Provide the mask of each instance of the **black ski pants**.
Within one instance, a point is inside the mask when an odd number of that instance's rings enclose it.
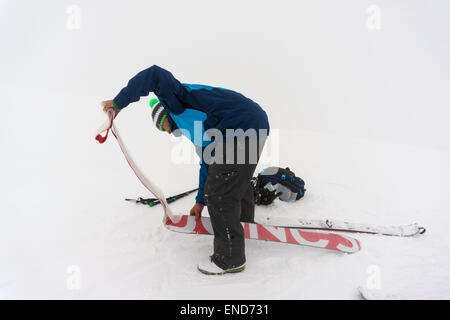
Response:
[[[237,267],[246,262],[244,231],[241,222],[254,222],[254,200],[253,189],[250,182],[255,170],[265,142],[265,137],[251,138],[242,141],[225,142],[217,144],[213,163],[209,165],[207,178],[204,189],[205,202],[208,208],[214,233],[214,253],[212,259],[222,270]]]

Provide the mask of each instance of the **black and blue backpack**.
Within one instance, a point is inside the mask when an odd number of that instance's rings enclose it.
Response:
[[[260,172],[257,177],[251,178],[251,183],[253,188],[255,204],[260,205],[269,205],[278,197],[281,201],[290,202],[296,201],[303,197],[306,190],[304,187],[305,183],[304,180],[296,176],[288,167],[284,168],[276,167],[268,167]]]

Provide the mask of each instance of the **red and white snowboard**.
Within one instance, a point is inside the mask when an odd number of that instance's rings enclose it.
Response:
[[[245,238],[250,239],[262,240],[300,245],[334,250],[346,253],[353,253],[360,250],[360,244],[358,240],[351,237],[328,232],[312,230],[306,230],[298,228],[280,227],[269,226],[253,223],[242,222],[244,229]],[[182,215],[180,222],[174,223],[169,220],[166,224],[167,229],[177,232],[192,234],[205,234],[212,235],[214,234],[210,219],[209,217],[202,217],[201,220],[196,220],[194,216]]]

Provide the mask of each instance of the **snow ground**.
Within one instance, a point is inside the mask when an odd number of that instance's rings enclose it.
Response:
[[[257,218],[263,222],[266,216],[325,218],[329,217],[359,222],[382,224],[405,224],[417,221],[428,229],[426,234],[412,238],[402,238],[367,235],[356,235],[362,244],[362,251],[351,256],[323,250],[247,240],[248,265],[245,273],[221,277],[205,277],[196,270],[196,262],[212,250],[212,237],[171,233],[161,225],[161,209],[126,203],[123,199],[128,196],[147,196],[122,157],[114,139],[99,147],[86,129],[86,142],[73,149],[73,143],[62,148],[72,149],[70,155],[62,155],[52,168],[38,170],[42,163],[34,162],[36,172],[26,185],[16,185],[4,200],[2,212],[15,212],[2,226],[3,260],[0,282],[2,298],[51,298],[224,299],[317,299],[358,299],[357,287],[369,283],[374,271],[379,273],[380,288],[373,293],[389,298],[449,298],[449,242],[446,231],[450,228],[449,203],[446,197],[446,183],[450,178],[447,166],[450,160],[450,152],[382,143],[374,141],[327,135],[310,132],[296,132],[303,156],[288,160],[290,167],[306,180],[308,189],[306,196],[295,204],[288,204],[277,201],[272,207],[257,207]],[[192,188],[196,169],[194,163],[181,180],[166,173],[172,182],[165,190],[167,195]],[[173,204],[174,212],[187,212],[193,202],[193,195]],[[70,290],[67,283],[74,276],[72,266],[80,273],[80,289]],[[160,170],[147,163],[141,167],[150,176]],[[84,174],[70,168],[74,163],[83,168]],[[332,168],[327,167],[330,159],[335,159]],[[44,180],[46,189],[40,189]],[[112,166],[115,174],[109,174]]]
[[[141,36],[152,36],[146,28],[131,36],[129,31],[141,26],[146,11],[168,12],[167,4],[130,2],[126,10],[116,4],[109,7],[102,2],[80,1],[83,25],[79,31],[66,31],[66,3],[47,1],[46,6],[17,1],[3,1],[1,36],[11,44],[0,53],[2,100],[0,208],[0,298],[87,299],[359,299],[359,285],[370,298],[405,299],[450,299],[450,238],[450,201],[448,195],[450,177],[449,84],[448,43],[440,39],[449,34],[440,15],[449,5],[436,1],[436,8],[414,1],[417,10],[407,11],[402,6],[380,1],[385,23],[383,31],[366,43],[367,30],[352,29],[353,14],[361,11],[363,20],[367,3],[351,2],[339,6],[325,2],[306,2],[295,9],[299,12],[309,12],[300,21],[295,35],[302,39],[295,48],[293,34],[280,36],[281,28],[288,28],[289,18],[271,29],[261,20],[253,21],[264,30],[239,33],[240,22],[230,31],[220,18],[214,30],[223,36],[232,34],[247,51],[239,55],[219,44],[209,47],[199,40],[178,39],[180,47],[157,33],[152,43],[142,41]],[[427,228],[427,234],[411,238],[356,235],[362,245],[362,251],[350,256],[318,249],[247,240],[247,269],[242,274],[207,277],[196,271],[196,262],[212,251],[212,237],[179,234],[165,230],[161,223],[162,210],[124,202],[125,197],[150,196],[128,167],[114,139],[100,146],[94,139],[95,130],[105,119],[98,102],[111,97],[140,69],[155,63],[166,67],[185,82],[212,84],[238,90],[259,102],[269,115],[273,129],[279,133],[278,164],[288,166],[306,181],[307,195],[293,205],[277,201],[271,207],[257,207],[257,219],[263,222],[266,216],[325,218],[380,224],[405,224],[417,222]],[[154,131],[148,106],[149,96],[119,114],[117,121],[122,136],[141,169],[170,196],[196,186],[198,164],[180,164],[172,154],[179,141]],[[173,204],[174,212],[187,213],[194,201],[194,194]],[[136,44],[133,50],[123,48],[114,40],[126,35]],[[286,50],[259,50],[267,47],[263,33]],[[106,26],[105,16],[121,17],[122,25]],[[194,51],[185,59],[172,52],[183,48]],[[253,9],[254,4],[242,7],[237,20]],[[265,4],[260,7],[263,16],[271,16],[271,7]],[[335,55],[325,54],[327,42],[333,42]],[[425,25],[410,24],[421,14]],[[155,42],[169,51],[154,52]],[[313,37],[305,26],[313,26],[317,37]],[[269,162],[259,164],[258,170],[275,163]],[[165,30],[173,38],[177,30]],[[325,13],[332,6],[334,16]],[[246,46],[248,36],[255,40]],[[349,18],[340,26],[342,16]],[[210,56],[201,55],[208,48]]]

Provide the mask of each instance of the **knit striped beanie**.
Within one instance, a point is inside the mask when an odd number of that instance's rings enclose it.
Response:
[[[150,102],[150,106],[152,109],[152,118],[155,125],[159,130],[163,131],[162,125],[164,120],[167,116],[167,112],[159,101],[158,99],[152,99]]]

